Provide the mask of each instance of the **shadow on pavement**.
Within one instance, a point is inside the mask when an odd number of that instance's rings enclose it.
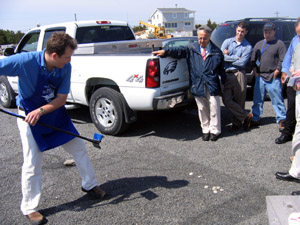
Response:
[[[149,189],[160,187],[169,189],[180,188],[187,186],[189,182],[185,180],[178,180],[168,181],[167,177],[163,176],[149,176],[147,177],[139,177],[125,178],[109,181],[100,186],[109,194],[104,200],[97,200],[90,198],[87,194],[73,201],[41,210],[40,211],[45,217],[64,211],[83,211],[87,209],[110,204],[117,204],[126,201],[133,200],[127,198],[136,193],[140,193],[141,197],[137,198],[145,198],[150,201],[160,196]],[[101,205],[98,204],[101,202]]]
[[[137,121],[131,124],[125,132],[118,135],[120,137],[135,137],[139,136],[141,138],[150,136],[154,136],[184,141],[192,141],[201,138],[202,132],[198,115],[198,110],[196,104],[192,104],[180,109],[161,111],[148,111],[138,112],[138,117]],[[222,133],[221,137],[235,136],[244,132],[242,126],[238,132],[230,132],[230,127],[232,123],[232,115],[225,106],[221,106],[221,117]],[[89,108],[85,106],[81,106],[80,108],[69,110],[67,110],[75,125],[80,124],[89,123],[93,125],[89,113]],[[267,124],[275,123],[275,117],[262,117],[260,126],[269,125]],[[247,88],[247,102],[252,102],[253,93],[250,87]],[[250,113],[251,108],[245,109]]]

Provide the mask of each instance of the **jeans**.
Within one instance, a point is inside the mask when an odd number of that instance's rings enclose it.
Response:
[[[268,92],[272,103],[272,105],[276,114],[276,122],[278,123],[282,120],[286,120],[286,110],[283,98],[282,96],[281,83],[279,78],[273,79],[271,81],[267,82],[263,80],[259,75],[256,79],[254,90],[253,103],[252,109],[253,117],[252,121],[259,121],[263,113],[263,106],[266,93],[266,91]]]

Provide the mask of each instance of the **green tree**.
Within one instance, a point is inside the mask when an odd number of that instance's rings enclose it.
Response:
[[[136,34],[136,32],[143,31],[147,29],[146,26],[142,25],[144,26],[135,26],[134,25],[133,30]]]
[[[3,30],[0,30],[0,45],[7,44],[7,39],[5,34]]]
[[[206,25],[212,29],[213,30],[217,27],[217,23],[215,22],[212,23],[210,19],[208,20]],[[196,24],[195,27],[197,29],[201,26],[203,25],[201,24]]]
[[[7,39],[7,41],[8,43],[6,44],[14,44],[15,39],[14,41],[14,32],[9,30],[5,30],[7,31],[4,31],[5,35]]]
[[[214,22],[212,23],[210,19],[207,21],[207,26],[209,26],[213,31],[217,26],[218,25]]]
[[[23,33],[19,31],[16,33],[13,31],[8,30],[4,30],[0,29],[0,45],[11,44],[17,44],[22,37],[23,37],[24,33]]]
[[[18,43],[24,35],[25,34],[20,31],[18,31],[15,35],[15,42],[13,43]]]

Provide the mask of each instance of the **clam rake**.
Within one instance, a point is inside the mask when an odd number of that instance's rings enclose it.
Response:
[[[38,124],[45,127],[50,128],[57,131],[70,135],[76,137],[83,139],[92,143],[94,147],[101,149],[100,144],[103,137],[103,135],[96,133],[94,133],[94,139],[92,139],[79,135],[73,133],[56,127],[46,124],[40,122],[36,123]],[[18,114],[12,113],[14,112],[7,111],[3,109],[0,108],[0,112],[2,112],[11,116],[17,117],[18,118],[25,119],[25,117]]]

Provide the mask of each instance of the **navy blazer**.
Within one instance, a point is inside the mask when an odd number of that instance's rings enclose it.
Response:
[[[198,42],[194,43],[190,43],[187,47],[169,48],[163,49],[166,51],[165,56],[169,56],[177,59],[186,58],[188,65],[190,77],[190,86],[191,94],[195,96],[204,97],[206,96],[206,88],[208,88],[209,94],[213,96],[221,95],[221,84],[224,84],[226,79],[226,74],[224,68],[224,57],[222,51],[214,44],[210,40],[211,47],[210,51],[207,55],[206,60],[204,61],[200,52],[200,46]],[[220,77],[222,82],[220,84]]]

